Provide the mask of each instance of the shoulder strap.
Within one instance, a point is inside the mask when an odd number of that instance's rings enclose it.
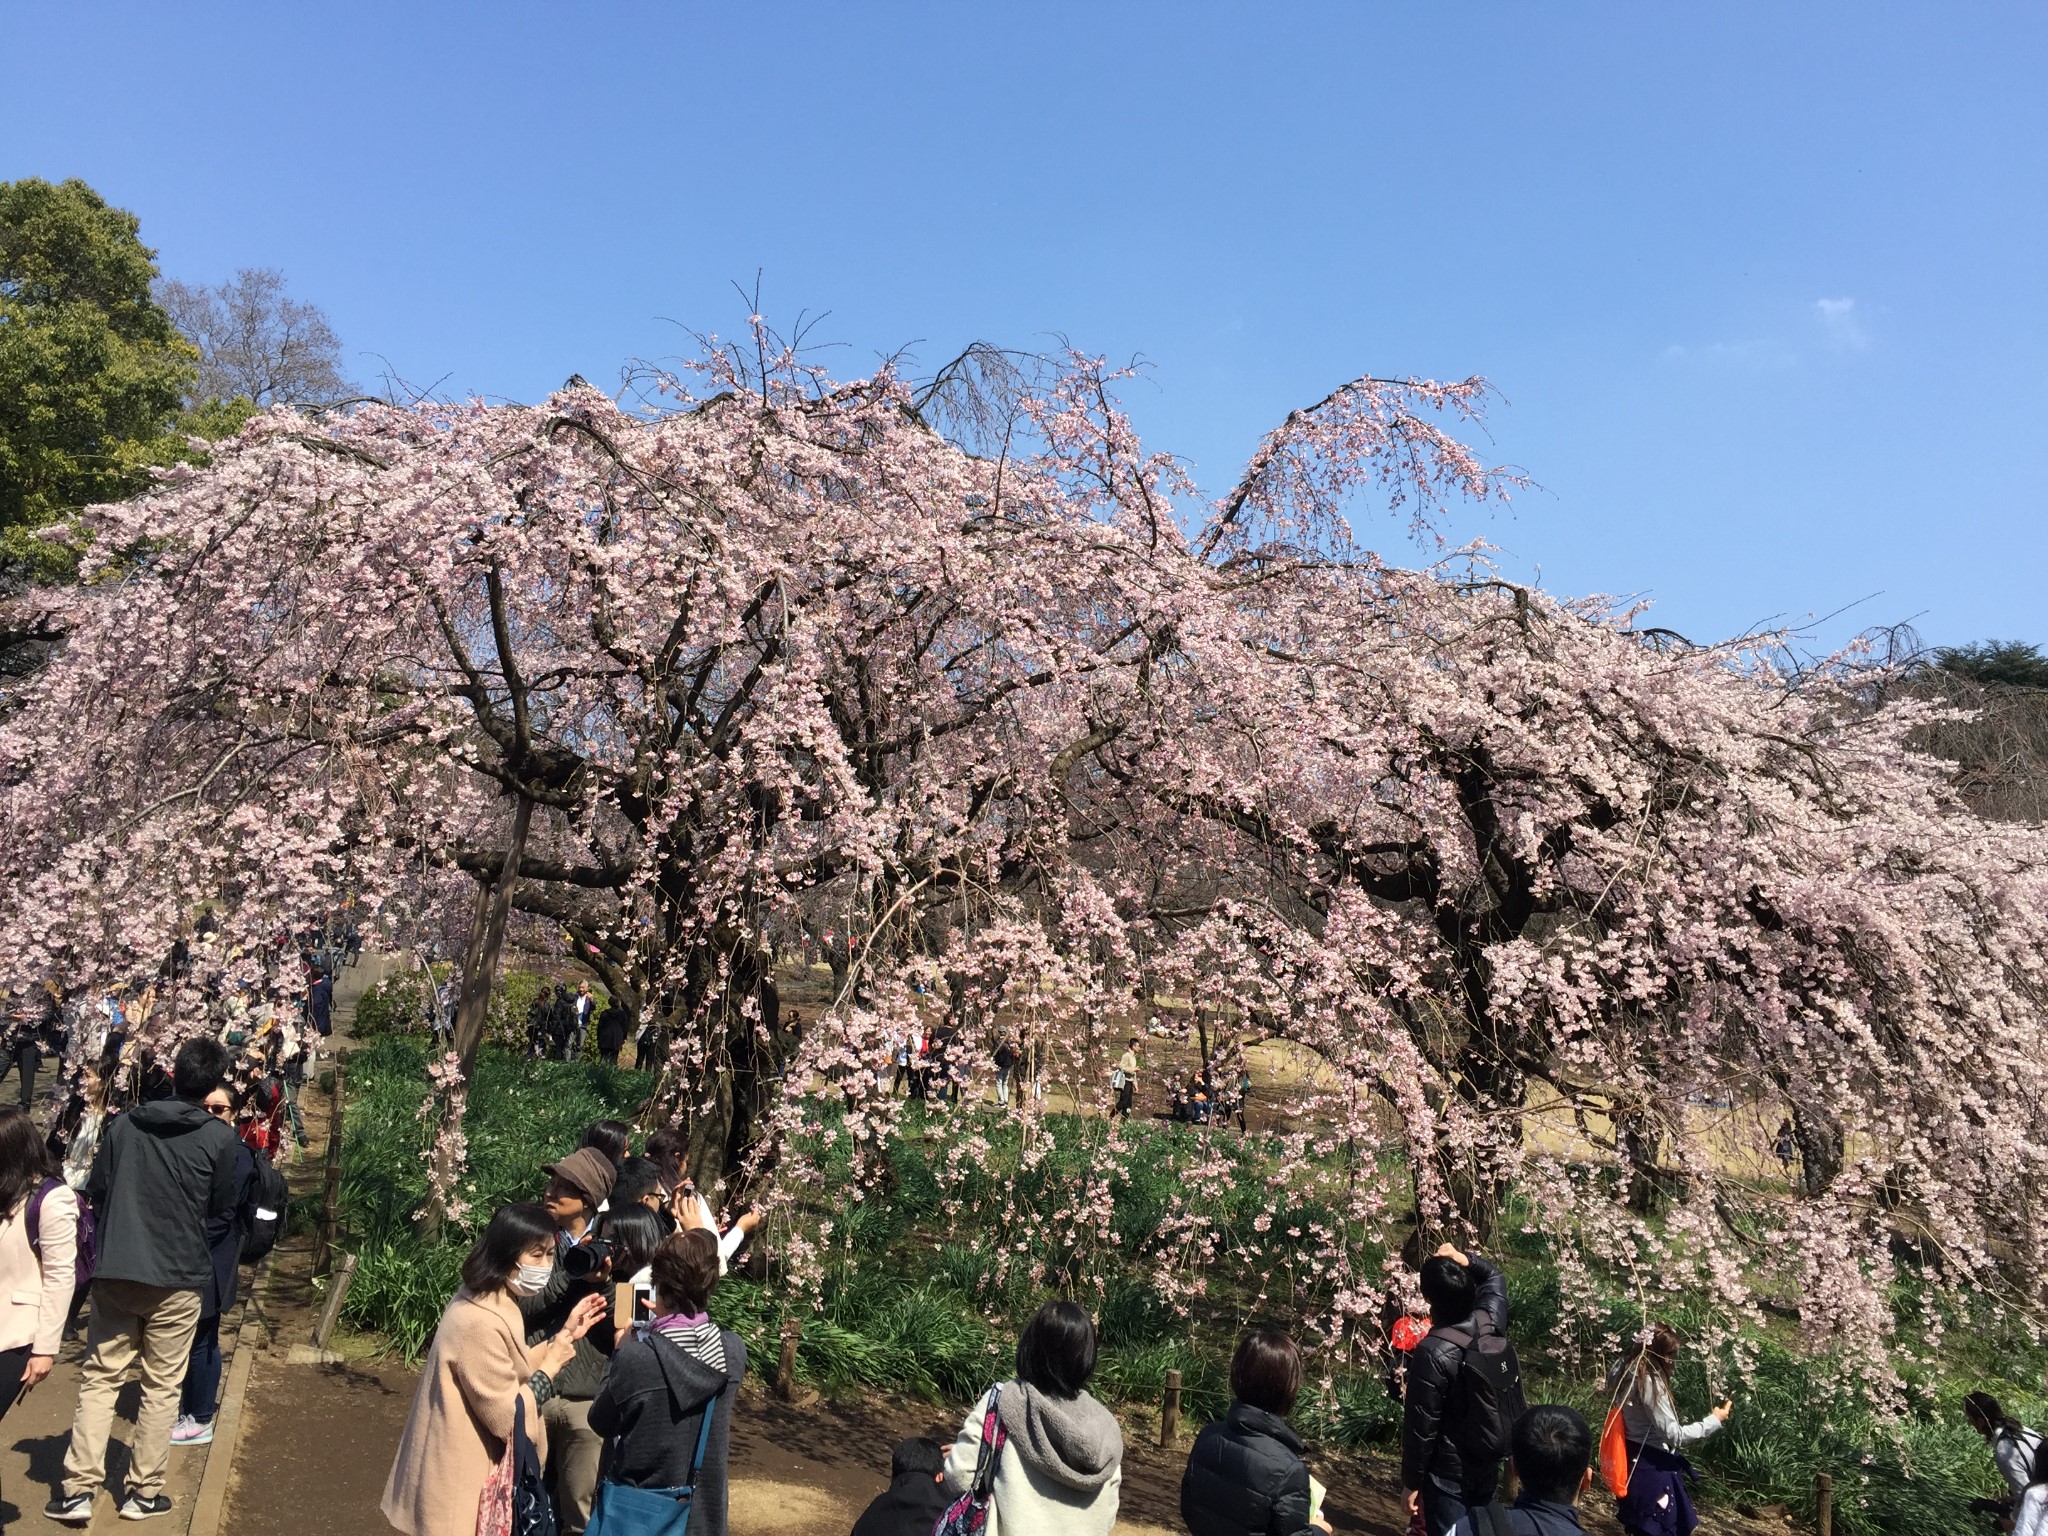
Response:
[[[40,1241],[40,1215],[44,1202],[53,1189],[60,1187],[61,1181],[53,1178],[45,1178],[30,1197],[25,1210],[25,1223],[27,1236],[32,1252],[40,1263],[41,1258]]]
[[[701,1418],[700,1429],[693,1455],[688,1478],[689,1486],[694,1489],[707,1451],[709,1431],[719,1402],[729,1385],[706,1402]]]
[[[991,1392],[984,1418],[983,1430],[970,1492],[977,1500],[986,1500],[991,1493],[998,1466],[1000,1454],[1007,1440],[1007,1432],[1001,1421],[998,1411],[1000,1388],[998,1384]]]

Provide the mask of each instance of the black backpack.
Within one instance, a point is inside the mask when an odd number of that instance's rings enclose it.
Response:
[[[1438,1328],[1433,1332],[1461,1350],[1454,1395],[1445,1415],[1447,1436],[1469,1463],[1497,1463],[1509,1457],[1511,1428],[1526,1410],[1518,1360],[1512,1342],[1482,1321],[1478,1333],[1466,1328]]]
[[[249,1148],[255,1170],[254,1188],[246,1211],[240,1251],[240,1263],[255,1264],[269,1254],[284,1231],[288,1215],[290,1192],[286,1180],[263,1151]]]

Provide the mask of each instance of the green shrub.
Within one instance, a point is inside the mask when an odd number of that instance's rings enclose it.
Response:
[[[394,1349],[409,1361],[423,1357],[443,1312],[460,1284],[460,1268],[468,1250],[468,1244],[423,1245],[399,1241],[377,1241],[359,1249],[357,1270],[342,1313],[352,1324],[385,1335]]]
[[[416,969],[409,968],[387,976],[357,998],[351,1028],[358,1039],[368,1041],[387,1034],[424,1034],[429,1026],[426,1012],[429,990]]]

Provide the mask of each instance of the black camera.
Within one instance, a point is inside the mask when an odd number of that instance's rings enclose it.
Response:
[[[601,1269],[617,1255],[617,1245],[612,1239],[597,1237],[567,1249],[561,1259],[563,1269],[571,1279],[584,1279]]]

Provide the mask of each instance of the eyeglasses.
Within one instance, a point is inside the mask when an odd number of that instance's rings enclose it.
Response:
[[[232,1103],[216,1103],[209,1101],[202,1106],[211,1115],[224,1119],[231,1118],[233,1114],[233,1108]]]

